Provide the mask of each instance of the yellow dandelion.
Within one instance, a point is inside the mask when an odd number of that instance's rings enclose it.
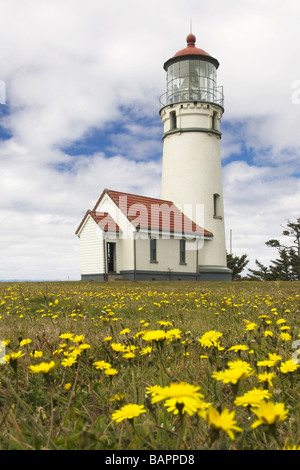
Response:
[[[158,342],[163,341],[167,338],[165,331],[161,330],[152,330],[148,331],[142,336],[142,339],[146,341],[151,343],[154,341]]]
[[[255,428],[262,424],[273,425],[285,420],[287,417],[289,410],[285,408],[284,403],[274,403],[270,401],[262,401],[259,406],[251,409],[253,413],[259,418],[250,426],[253,428]]]
[[[219,338],[220,338],[224,335],[220,332],[213,330],[210,331],[206,332],[202,335],[200,339],[198,339],[198,340],[201,345],[202,346],[206,348],[215,347],[219,345]]]
[[[111,368],[111,365],[103,360],[99,361],[97,361],[92,364],[94,365],[96,369],[103,370],[107,370],[105,369]]]
[[[288,333],[281,333],[280,336],[283,341],[290,341],[292,338],[290,334]]]
[[[242,432],[242,429],[236,425],[235,416],[235,411],[230,412],[228,409],[224,409],[221,413],[217,410],[211,406],[209,409],[199,414],[206,420],[212,429],[218,432],[223,431],[227,433],[231,440],[235,440],[235,436],[233,431]]]
[[[130,404],[126,405],[125,405],[120,409],[115,411],[112,415],[112,419],[116,421],[116,422],[120,422],[126,419],[130,420],[140,415],[141,414],[146,412],[144,405]]]
[[[281,363],[280,367],[280,371],[283,373],[289,373],[293,372],[299,368],[300,366],[297,364],[291,359]]]
[[[110,376],[112,376],[118,374],[118,371],[115,369],[111,367],[107,369],[105,369],[104,374]]]
[[[237,406],[245,406],[243,407],[250,406],[255,407],[259,405],[261,401],[267,399],[271,398],[271,393],[267,390],[266,390],[259,388],[255,388],[251,390],[246,392],[241,396],[236,398],[234,402]]]
[[[56,365],[55,361],[48,362],[50,363],[43,362],[37,365],[30,365],[29,367],[29,371],[33,373],[42,373],[45,375],[49,373],[51,371],[56,367]]]
[[[33,341],[30,339],[25,339],[21,341],[20,340],[19,346],[21,347],[25,345],[29,344]]]

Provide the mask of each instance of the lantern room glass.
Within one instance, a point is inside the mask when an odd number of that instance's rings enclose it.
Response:
[[[169,66],[167,72],[167,83],[166,104],[169,104],[184,101],[204,101],[223,104],[223,98],[222,87],[217,87],[216,67],[210,62],[202,60],[182,60],[174,63]]]

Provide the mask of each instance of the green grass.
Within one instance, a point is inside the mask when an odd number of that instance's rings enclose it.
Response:
[[[296,357],[299,346],[293,342],[300,339],[300,283],[275,282],[271,283],[249,282],[218,283],[212,282],[116,282],[107,283],[90,282],[0,283],[0,339],[5,342],[6,363],[0,365],[0,449],[96,449],[103,450],[134,449],[167,450],[190,449],[281,449],[285,446],[297,445],[300,438],[299,387],[300,383],[299,370],[287,373],[281,371],[281,363]],[[233,440],[223,429],[217,430],[198,412],[191,414],[175,414],[167,409],[163,400],[153,404],[146,388],[156,385],[164,387],[176,382],[183,382],[200,387],[204,402],[221,412],[226,409],[234,413],[234,420],[241,431],[235,431]],[[255,429],[250,426],[257,419],[251,407],[238,406],[234,399],[257,387],[268,389],[272,403],[283,403],[289,414],[285,419],[273,425],[260,425]],[[241,359],[251,366],[253,373],[236,384],[224,383],[212,377],[213,373],[228,368],[228,361]],[[131,420],[115,421],[111,415],[125,404],[145,405],[146,412]],[[181,336],[159,342],[147,343],[143,338],[143,331],[162,330],[166,332],[176,328]],[[203,334],[214,330],[221,333],[219,346],[203,347],[199,341]],[[47,375],[30,372],[30,366],[55,360],[55,367]],[[110,364],[119,373],[109,376],[95,367],[94,363],[102,360]],[[62,360],[70,357],[74,347],[86,345],[75,357],[73,365],[64,368]],[[271,371],[275,373],[271,384],[259,382],[258,373]],[[269,358],[270,353],[279,355],[281,359],[269,366],[259,366],[258,362]],[[113,350],[112,343],[120,344],[134,352],[134,357],[124,357],[124,352]],[[65,333],[78,335],[77,342],[59,337]],[[230,347],[243,344],[248,350],[235,352]],[[151,354],[140,354],[148,346],[153,346]],[[14,361],[11,354],[19,352],[23,354]],[[42,357],[33,357],[33,352],[39,352]],[[246,327],[255,323],[253,331]],[[24,346],[22,340],[31,340]]]

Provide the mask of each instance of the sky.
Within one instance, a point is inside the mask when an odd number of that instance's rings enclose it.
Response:
[[[218,85],[223,85],[225,98],[221,144],[227,251],[239,256],[247,253],[251,269],[257,259],[267,266],[277,255],[277,251],[264,245],[271,238],[282,239],[283,225],[300,217],[300,2],[296,0],[155,0],[148,2],[134,0],[107,2],[98,0],[0,0],[0,145],[0,280],[80,280],[79,238],[74,234],[87,209],[92,209],[104,188],[160,198],[160,188],[163,128],[159,114],[159,97],[166,91],[164,62],[186,46],[186,37],[191,29],[197,40],[196,45],[219,60]]]

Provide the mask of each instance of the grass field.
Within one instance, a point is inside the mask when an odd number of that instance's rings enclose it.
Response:
[[[300,381],[298,359],[300,348],[300,283],[283,283],[236,282],[232,283],[186,282],[149,283],[116,281],[109,283],[88,282],[0,283],[0,335],[2,350],[0,369],[0,449],[34,449],[161,450],[198,449],[278,450],[298,448],[300,444]]]

